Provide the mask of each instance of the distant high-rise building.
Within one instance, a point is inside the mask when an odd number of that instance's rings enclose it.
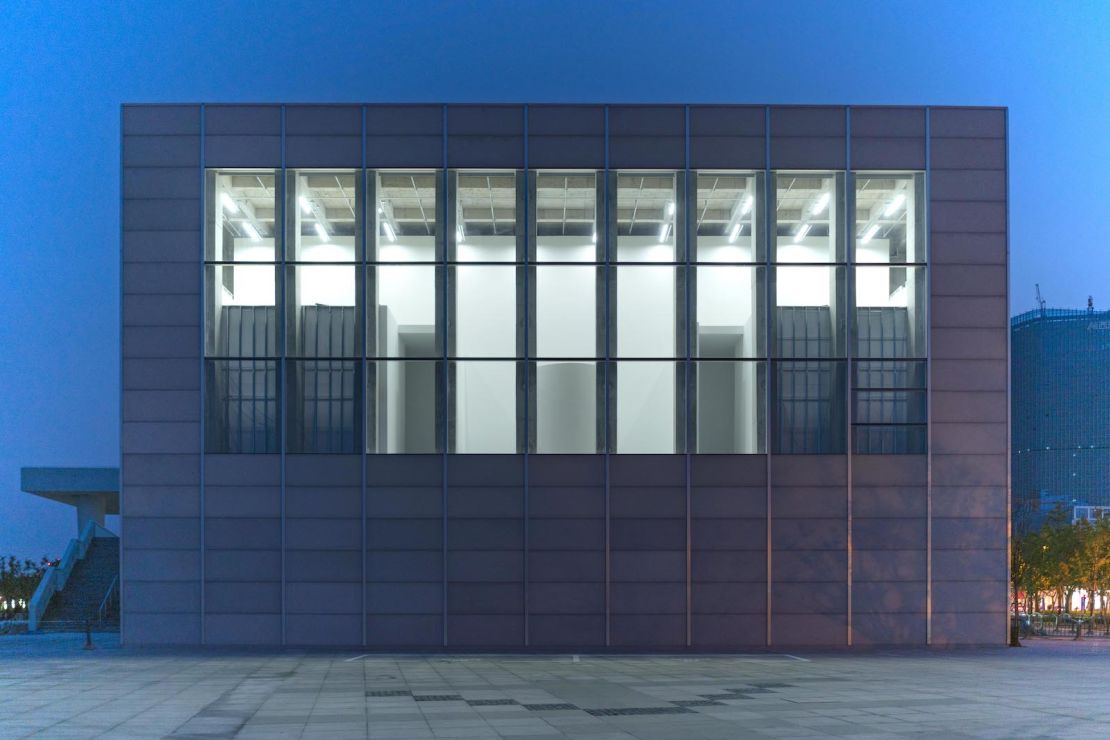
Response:
[[[1078,505],[1110,505],[1110,311],[1095,312],[1090,306],[1085,310],[1039,308],[1012,318],[1012,472],[1013,510],[1016,519],[1030,515],[1034,523],[1059,503],[1069,510]]]

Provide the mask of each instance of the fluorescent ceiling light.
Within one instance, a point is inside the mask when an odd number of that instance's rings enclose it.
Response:
[[[311,215],[312,211],[311,205],[310,205],[308,200],[303,196],[298,196],[298,202],[302,211],[304,215]]]
[[[674,215],[675,211],[675,202],[671,201],[666,204],[666,215],[669,217]]]
[[[383,222],[383,227],[385,231],[387,237],[390,242],[396,242],[396,234],[391,224],[387,222]]]
[[[740,211],[740,215],[743,216],[747,215],[752,209],[754,198],[749,194],[745,196],[742,202]]]
[[[243,228],[244,230],[252,240],[256,242],[261,241],[261,237],[259,233],[255,227],[249,222],[243,222]]]
[[[871,240],[879,230],[879,224],[872,224],[864,233],[861,239],[861,244],[868,244]]]
[[[823,192],[818,198],[811,210],[811,215],[819,215],[826,209],[830,201],[830,192]]]
[[[741,227],[742,226],[738,223],[733,226],[733,227],[729,235],[728,240],[729,243],[734,243],[738,237]]]
[[[221,192],[221,202],[224,208],[230,213],[234,214],[239,212],[239,207],[227,192]]]
[[[661,242],[665,242],[668,237],[670,229],[670,223],[664,223],[660,231],[659,240]]]
[[[377,209],[377,212],[379,216],[384,214],[384,208],[382,202],[379,202]]]
[[[465,239],[465,232],[462,226],[458,226],[456,232],[456,240],[458,244],[464,243]]]
[[[810,230],[810,223],[803,223],[797,230],[794,235],[793,239],[794,243],[799,243],[803,240]]]
[[[325,242],[329,241],[329,235],[325,227],[320,223],[318,222],[314,224],[315,230],[320,239]]]
[[[597,243],[597,234],[596,229],[595,229],[592,234],[592,243],[596,245]]]
[[[882,214],[883,217],[887,217],[891,216],[902,206],[905,201],[905,195],[902,193],[898,193],[895,197],[887,206],[884,210]]]

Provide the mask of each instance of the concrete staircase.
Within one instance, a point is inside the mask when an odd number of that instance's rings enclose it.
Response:
[[[109,609],[105,620],[98,623],[98,610],[109,588],[119,573],[119,537],[97,537],[92,539],[84,558],[77,561],[63,589],[52,596],[40,625],[41,631],[66,631],[83,630],[87,620],[97,631],[118,631],[119,625],[118,608]],[[118,604],[118,591],[113,604]]]

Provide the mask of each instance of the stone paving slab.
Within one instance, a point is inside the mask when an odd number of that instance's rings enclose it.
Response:
[[[972,738],[1015,737],[1104,737],[1110,734],[1110,698],[1104,677],[1110,667],[1110,643],[1034,641],[1022,650],[833,652],[795,655],[768,653],[729,656],[653,655],[393,655],[346,652],[121,649],[111,636],[98,636],[97,650],[83,651],[83,635],[0,636],[0,738],[379,738],[425,740],[444,738],[576,738],[580,740],[637,740],[836,737],[853,738],[923,737]],[[1029,676],[1038,677],[1031,692]]]

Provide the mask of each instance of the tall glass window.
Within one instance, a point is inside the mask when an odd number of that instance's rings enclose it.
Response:
[[[362,172],[350,171],[297,171],[287,173],[285,214],[287,242],[285,285],[288,416],[287,451],[305,453],[354,453],[360,450],[362,423],[362,315],[361,290]]]
[[[816,172],[668,171],[577,171],[289,170],[210,169],[205,176],[205,450],[224,453],[272,453],[280,451],[284,413],[286,450],[299,453],[597,453],[751,453],[843,454],[849,442],[856,454],[920,454],[926,451],[927,264],[923,173],[911,172]]]
[[[610,187],[610,260],[613,264],[608,275],[611,323],[609,341],[610,356],[616,361],[609,376],[610,394],[615,400],[615,418],[610,426],[610,450],[619,453],[672,453],[685,451],[685,368],[675,360],[685,357],[685,268],[678,266],[685,261],[685,184],[682,174],[673,172],[617,172]]]
[[[411,171],[377,171],[370,174],[374,196],[371,200],[372,217],[376,224],[370,257],[370,262],[414,262],[433,263],[439,261],[442,245],[438,239],[440,218],[437,195],[441,186],[441,175],[435,171],[415,170]]]
[[[205,372],[206,390],[205,451],[216,453],[271,453],[279,451],[279,317],[277,294],[280,229],[277,222],[278,176],[272,171],[210,170],[206,174],[205,265]]]
[[[374,226],[368,233],[367,248],[369,263],[366,274],[367,310],[366,352],[370,359],[367,369],[367,450],[372,453],[432,453],[442,450],[443,363],[442,300],[444,293],[444,273],[437,264],[443,254],[439,197],[442,186],[441,172],[419,171],[378,171],[367,174],[370,185],[367,213]]]
[[[690,283],[694,313],[693,322],[694,386],[696,451],[700,453],[755,453],[765,451],[766,356],[767,352],[765,316],[766,282],[763,252],[763,173],[699,172],[693,208],[693,266]]]
[[[449,173],[449,225],[447,237],[447,291],[449,314],[447,345],[451,362],[448,372],[449,398],[449,451],[464,453],[510,453],[524,450],[525,432],[521,423],[526,397],[519,379],[523,372],[524,340],[524,231],[521,225],[524,209],[524,176],[514,171],[454,171]]]
[[[858,173],[854,173],[855,217],[853,231],[853,273],[854,307],[852,353],[854,364],[852,381],[853,413],[853,451],[860,454],[909,454],[926,452],[926,370],[927,295],[924,217],[924,176],[920,173]]]
[[[771,288],[773,329],[773,453],[844,453],[847,402],[846,379],[845,222],[844,173],[774,173],[774,191]]]
[[[605,416],[599,408],[599,385],[604,369],[598,358],[604,358],[604,246],[598,235],[603,192],[595,172],[542,171],[530,174],[531,225],[529,281],[530,353],[532,368],[530,450],[541,453],[594,453],[603,450],[604,433],[599,433],[599,423]]]

